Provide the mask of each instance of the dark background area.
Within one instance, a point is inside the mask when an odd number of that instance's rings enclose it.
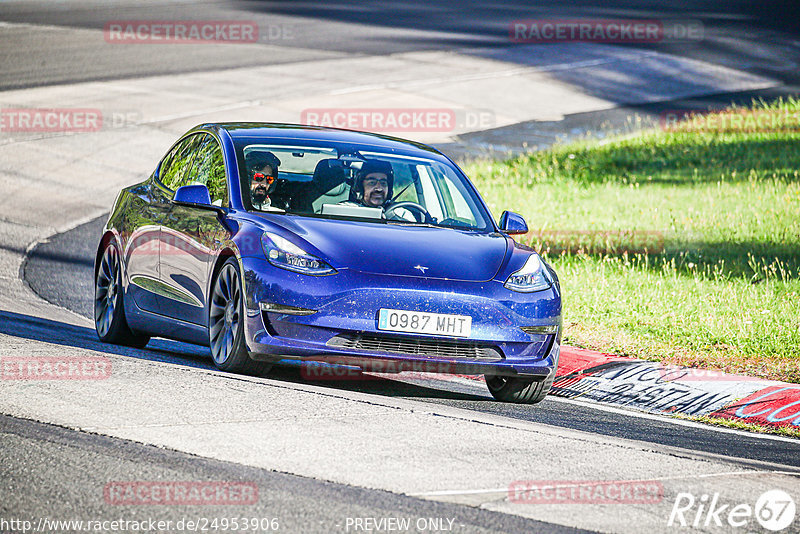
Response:
[[[51,84],[275,64],[348,54],[377,55],[426,50],[448,50],[479,47],[500,48],[513,46],[508,37],[509,24],[516,19],[586,18],[700,20],[705,28],[703,41],[643,44],[635,46],[702,60],[776,78],[787,84],[797,84],[800,70],[800,3],[792,0],[753,1],[749,0],[725,1],[697,0],[678,1],[624,0],[562,2],[558,0],[485,2],[448,0],[408,2],[370,0],[354,3],[345,0],[280,2],[258,0],[181,2],[173,0],[138,2],[134,0],[80,0],[59,2],[37,0],[0,3],[0,21],[38,26],[11,26],[0,29],[0,89],[31,87]],[[102,29],[107,22],[117,20],[176,20],[252,20],[258,24],[262,35],[259,44],[209,44],[159,47],[157,55],[149,45],[108,44],[103,38]],[[539,45],[542,54],[548,54],[554,45]]]

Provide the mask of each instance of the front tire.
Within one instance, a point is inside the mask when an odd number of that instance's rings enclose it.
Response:
[[[520,377],[512,377],[489,375],[485,375],[487,387],[494,398],[499,401],[521,404],[535,404],[541,402],[548,394],[552,385],[555,375],[554,370],[544,381],[535,381]]]
[[[212,288],[209,306],[209,319],[208,324],[209,344],[215,366],[224,371],[248,374],[259,374],[267,371],[271,365],[255,361],[250,358],[244,339],[244,311],[241,279],[237,261],[231,257],[223,265],[216,277]]]
[[[122,270],[119,252],[115,241],[109,241],[104,250],[95,277],[94,317],[96,330],[99,338],[102,342],[142,348],[149,342],[149,337],[131,330],[125,317],[122,286]]]

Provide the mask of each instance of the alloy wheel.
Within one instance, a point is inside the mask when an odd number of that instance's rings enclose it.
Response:
[[[216,365],[223,364],[230,358],[235,348],[241,320],[241,293],[238,273],[234,265],[226,264],[221,270],[215,282],[210,305],[209,325],[211,352]]]
[[[96,328],[100,337],[104,337],[110,332],[117,308],[117,299],[119,288],[119,259],[117,249],[113,246],[108,246],[104,251],[97,274],[94,307]]]

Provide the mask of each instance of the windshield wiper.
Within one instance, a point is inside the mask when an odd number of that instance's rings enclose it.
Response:
[[[475,227],[467,225],[450,224],[446,223],[441,223],[437,226],[451,229],[464,230],[473,231],[480,230],[480,228]]]
[[[258,209],[254,208],[250,211],[253,213],[261,213],[261,214],[265,213],[286,214],[287,212],[288,211],[280,208],[270,206],[265,209]]]
[[[386,220],[386,224],[399,225],[409,225],[411,226],[422,227],[441,228],[441,226],[429,223],[421,222],[417,222],[397,220]]]

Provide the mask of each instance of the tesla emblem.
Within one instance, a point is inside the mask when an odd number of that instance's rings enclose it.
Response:
[[[430,268],[421,265],[417,265],[412,268],[414,268],[419,270],[424,274],[426,273],[424,272]]]

